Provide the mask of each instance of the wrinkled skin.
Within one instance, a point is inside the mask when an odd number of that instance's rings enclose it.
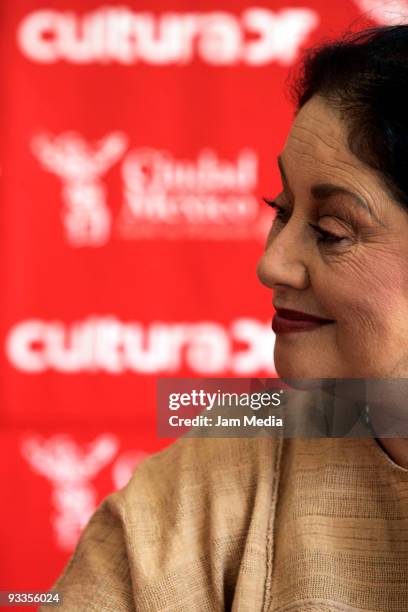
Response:
[[[398,204],[387,189],[382,177],[352,154],[347,143],[347,128],[339,113],[319,96],[315,96],[298,112],[280,157],[286,178],[282,178],[282,192],[275,198],[280,210],[271,227],[264,252],[258,266],[258,276],[263,283],[273,290],[274,307],[289,308],[329,319],[333,322],[310,331],[277,335],[274,354],[277,373],[282,378],[402,378],[408,377],[408,211]],[[380,442],[393,460],[403,467],[408,467],[408,439],[380,438]],[[346,188],[361,198],[369,208],[355,202],[352,196],[341,194],[319,197],[311,193],[312,185],[330,183]],[[408,414],[404,397],[395,413],[406,419]],[[317,228],[331,234],[330,242]]]

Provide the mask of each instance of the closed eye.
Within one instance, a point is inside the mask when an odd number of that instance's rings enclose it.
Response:
[[[337,235],[324,229],[313,223],[309,223],[309,226],[313,229],[317,236],[317,242],[329,244],[338,243],[344,240],[347,240],[347,237]],[[263,200],[267,205],[276,211],[275,219],[288,220],[290,216],[290,211],[287,206],[280,205],[274,200],[264,197]]]
[[[322,228],[315,224],[309,223],[309,226],[314,230],[318,237],[318,242],[331,243],[338,243],[342,241],[347,239],[347,237],[337,235]]]

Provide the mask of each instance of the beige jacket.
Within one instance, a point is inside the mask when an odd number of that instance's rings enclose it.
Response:
[[[91,519],[67,568],[54,587],[64,596],[63,610],[75,612],[153,612],[160,611],[205,612],[225,610],[256,612],[367,610],[382,612],[408,611],[408,472],[391,461],[373,439],[269,439],[184,439],[140,463],[126,489],[107,497]]]

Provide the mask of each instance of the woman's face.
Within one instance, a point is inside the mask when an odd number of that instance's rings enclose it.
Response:
[[[297,331],[293,322],[287,320],[284,310],[276,319],[275,366],[279,376],[285,378],[394,378],[408,376],[408,214],[391,197],[379,175],[356,158],[347,147],[347,132],[339,114],[320,97],[315,95],[299,112],[290,132],[281,156],[282,191],[275,200],[278,207],[273,213],[275,218],[268,236],[264,254],[258,264],[258,276],[264,284],[273,289],[273,303],[276,309],[291,309],[326,319],[325,324],[305,325]]]

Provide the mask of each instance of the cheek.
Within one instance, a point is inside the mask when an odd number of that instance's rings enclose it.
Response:
[[[396,333],[403,333],[408,322],[408,257],[401,258],[390,252],[376,254],[370,253],[365,256],[351,258],[342,264],[338,263],[330,268],[330,274],[320,274],[316,281],[321,303],[337,322],[336,328],[338,342],[349,342],[355,345],[365,339],[381,344]]]

